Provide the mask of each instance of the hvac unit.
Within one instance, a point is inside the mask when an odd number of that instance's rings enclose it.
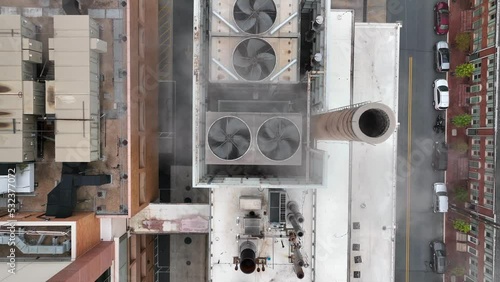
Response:
[[[211,46],[210,81],[214,83],[288,83],[298,83],[299,76],[298,55],[299,43],[297,38],[261,38],[221,37],[211,37]]]
[[[269,206],[269,222],[273,224],[286,224],[286,193],[284,190],[270,189],[269,192],[269,198],[268,202]]]
[[[213,1],[211,7],[211,35],[218,35],[245,36],[252,35],[257,35],[267,37],[297,37],[299,32],[299,1],[295,0],[220,0],[218,1]]]
[[[293,113],[239,113],[207,112],[206,117],[206,164],[213,164],[236,165],[300,165],[302,156],[301,140],[302,130],[302,118],[301,114]]]

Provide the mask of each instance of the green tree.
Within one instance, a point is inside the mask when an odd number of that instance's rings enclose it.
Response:
[[[472,120],[472,116],[469,114],[461,114],[452,118],[452,123],[457,127],[464,127],[470,124]]]
[[[466,189],[462,187],[457,187],[455,190],[455,200],[463,203],[464,202],[468,200],[469,196],[467,189]]]
[[[455,70],[455,75],[458,77],[468,77],[472,75],[474,71],[474,65],[470,63],[464,63],[462,64],[457,66]]]
[[[460,219],[457,219],[453,221],[453,225],[454,229],[463,233],[467,233],[470,232],[471,228],[469,223],[465,221]]]
[[[456,141],[458,142],[453,142],[451,145],[452,149],[458,153],[463,154],[467,152],[469,148],[469,146],[467,142],[461,141]]]
[[[464,52],[469,50],[471,38],[470,33],[464,32],[463,33],[459,33],[455,38],[455,42],[457,49]]]

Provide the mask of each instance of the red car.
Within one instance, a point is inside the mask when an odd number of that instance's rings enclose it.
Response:
[[[435,13],[434,22],[434,29],[437,35],[444,35],[448,33],[449,25],[449,7],[447,3],[445,2],[439,2],[435,4],[434,9],[434,15]]]

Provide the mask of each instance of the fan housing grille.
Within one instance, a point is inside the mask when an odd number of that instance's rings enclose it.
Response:
[[[276,161],[283,161],[292,157],[297,151],[300,146],[301,137],[300,136],[300,132],[296,125],[291,121],[282,117],[275,117],[268,120],[262,124],[257,133],[257,144],[259,149],[262,154],[271,160]]]
[[[272,46],[264,40],[256,38],[251,38],[241,41],[236,47],[233,54],[233,66],[239,76],[249,81],[260,81],[265,79],[270,76],[276,66],[276,54]]]
[[[277,10],[274,1],[270,0],[236,0],[233,11],[233,15],[236,25],[244,32],[251,34],[259,34],[267,32],[275,23],[277,16]]]
[[[301,139],[303,120],[301,113],[259,113],[237,112],[206,112],[205,139],[205,151],[204,155],[205,163],[211,165],[278,165],[282,166],[297,165],[301,165],[303,157]],[[243,135],[249,137],[249,148],[244,147],[239,149],[239,155],[229,149],[229,144],[226,150],[217,150],[216,148],[226,141],[226,135],[231,135],[230,132],[235,133],[234,129],[228,131],[220,136],[213,136],[210,131],[216,129],[225,129],[219,123],[226,124],[228,119],[234,119],[245,125],[245,132]],[[265,155],[273,147],[266,149],[266,145],[258,144],[259,134],[259,130],[266,128],[266,121],[269,125],[273,121],[280,121],[282,130],[286,128],[288,133],[281,136],[280,142],[285,142],[292,141],[292,146],[284,150],[287,154],[276,156],[271,154]],[[243,127],[240,123],[238,134],[242,133]],[[236,124],[233,122],[229,129],[235,128]],[[272,135],[272,131],[268,131],[268,135]],[[285,133],[278,130],[278,134]],[[209,141],[213,138],[217,142]],[[222,155],[219,151],[225,152]],[[288,145],[279,145],[285,147]],[[233,154],[226,153],[233,152]]]
[[[215,121],[210,127],[207,134],[207,141],[210,149],[215,156],[223,160],[237,160],[246,154],[250,146],[251,139],[249,126],[240,119],[236,117],[222,117]]]

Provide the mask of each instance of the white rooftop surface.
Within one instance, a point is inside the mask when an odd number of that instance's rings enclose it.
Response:
[[[326,61],[325,68],[327,71],[325,82],[325,89],[330,89],[325,95],[326,104],[330,109],[335,108],[333,105],[340,105],[345,106],[350,104],[351,95],[352,91],[351,86],[352,56],[353,42],[354,10],[329,10],[325,21],[327,34],[325,39],[327,48],[326,53]],[[329,2],[325,6],[330,7]]]
[[[233,257],[239,256],[239,246],[243,241],[243,216],[249,212],[241,211],[239,207],[239,196],[256,196],[263,199],[263,209],[267,209],[267,203],[268,189],[260,190],[252,188],[218,188],[212,189],[211,202],[213,204],[211,213],[213,217],[211,221],[210,246],[210,281],[229,281],[248,282],[263,281],[286,282],[298,280],[289,259],[290,254],[290,245],[286,236],[280,237],[281,232],[269,230],[269,217],[261,212],[255,212],[261,216],[265,234],[264,239],[250,240],[257,245],[257,257],[269,257],[265,271],[255,272],[251,274],[245,274],[240,270],[236,271],[233,262]],[[312,227],[312,216],[313,190],[297,189],[287,189],[287,201],[296,200],[306,220],[302,225],[306,234],[301,238],[302,246],[301,251],[307,263],[311,265]],[[305,275],[303,281],[312,281],[312,266],[303,269]],[[237,234],[241,236],[238,243]]]
[[[393,134],[388,140],[375,146],[363,143],[335,141],[318,141],[318,148],[328,152],[327,187],[315,190],[287,189],[287,201],[294,200],[298,202],[305,219],[303,226],[306,233],[301,240],[303,247],[302,252],[310,267],[304,268],[305,277],[300,281],[334,282],[350,281],[354,271],[361,271],[361,278],[352,281],[394,281],[393,272],[394,258],[395,190],[395,170],[397,134]],[[268,217],[262,213],[267,206],[268,189],[234,188],[211,189],[210,254],[210,281],[236,281],[240,282],[269,281],[299,281],[289,260],[290,248],[286,237],[278,237],[280,232],[269,229]],[[328,107],[332,109],[346,106],[350,104],[368,101],[384,103],[394,110],[397,116],[398,100],[399,48],[399,24],[372,24],[356,23],[354,50],[354,80],[352,98],[344,67],[336,69],[338,80],[327,67]],[[243,195],[255,195],[263,199],[261,215],[265,238],[255,240],[259,257],[269,257],[266,270],[247,275],[236,269],[232,259],[239,255],[239,246],[238,235],[243,236],[243,216],[249,213],[239,209],[239,198]],[[351,63],[350,51],[336,53],[339,49],[352,47],[346,41],[350,35],[343,29],[352,28],[352,11],[328,11],[326,21],[330,32],[337,30],[343,43],[327,45],[329,55],[334,54],[338,62]],[[359,222],[361,229],[352,231],[352,222]],[[351,251],[353,243],[360,244],[360,251]],[[361,256],[363,263],[354,263],[354,256]],[[329,66],[334,66],[335,62],[326,61]]]
[[[326,151],[329,155],[327,189],[317,189],[316,215],[316,261],[315,266],[316,282],[349,281],[353,278],[353,271],[361,271],[361,277],[352,281],[393,281],[395,221],[395,166],[397,154],[397,133],[383,143],[373,146],[365,143],[324,141],[318,143],[318,148]],[[395,24],[374,24],[356,23],[355,28],[353,90],[353,103],[370,101],[384,103],[394,110],[397,117],[398,99],[399,51],[399,26]],[[330,109],[346,106],[345,102],[348,97],[338,98],[329,100]],[[352,229],[352,222],[360,222],[360,230]],[[352,244],[360,244],[360,251],[352,251]],[[354,256],[361,256],[362,263],[354,263]],[[340,95],[330,91],[329,97]]]

